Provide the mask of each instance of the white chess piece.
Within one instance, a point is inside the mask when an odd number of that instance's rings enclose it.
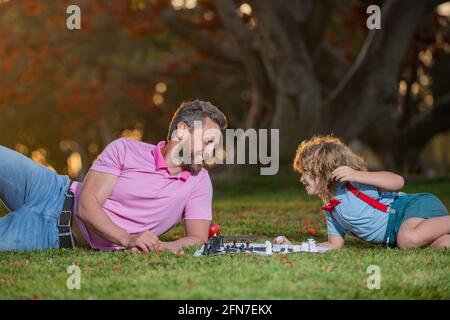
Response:
[[[301,247],[301,251],[304,252],[308,252],[308,243],[304,242],[302,242]]]
[[[266,241],[265,244],[266,251],[264,252],[268,255],[271,255],[272,253],[272,245],[270,241]]]
[[[308,238],[308,251],[311,252],[318,252],[317,247],[316,249],[316,244],[315,240],[310,238],[309,240]]]

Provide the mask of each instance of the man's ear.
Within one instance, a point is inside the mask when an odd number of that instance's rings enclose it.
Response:
[[[181,141],[182,141],[189,128],[188,127],[185,122],[182,122],[182,121],[177,124],[177,134],[176,138]]]

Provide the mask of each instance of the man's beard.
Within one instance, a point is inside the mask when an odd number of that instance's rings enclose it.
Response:
[[[181,165],[183,170],[186,171],[190,172],[193,175],[197,175],[201,170],[203,166],[202,164],[184,164],[184,163]]]
[[[190,164],[185,164],[184,161],[181,165],[182,169],[189,172],[193,175],[197,175],[201,170],[203,166],[204,162],[203,160],[202,163],[194,163],[194,160],[195,156],[192,152],[191,155]],[[181,148],[180,153],[181,158],[183,158],[183,148],[182,150]]]

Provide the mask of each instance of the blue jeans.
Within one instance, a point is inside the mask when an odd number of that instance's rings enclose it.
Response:
[[[27,157],[13,150],[0,146],[0,198],[11,212],[7,215],[0,218],[0,251],[12,250],[19,251],[54,248],[59,248],[57,221],[65,199],[65,194],[71,181],[68,176],[59,175],[53,171],[32,161]]]

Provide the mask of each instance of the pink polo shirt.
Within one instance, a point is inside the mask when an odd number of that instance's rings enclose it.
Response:
[[[114,175],[118,177],[117,183],[109,197],[102,206],[103,210],[116,225],[131,234],[140,233],[148,229],[158,236],[162,234],[179,222],[181,218],[190,219],[212,220],[212,184],[207,170],[203,168],[197,175],[191,175],[187,170],[173,176],[169,172],[164,158],[161,153],[161,148],[167,143],[163,140],[156,145],[123,138],[119,138],[107,146],[92,166],[91,170]],[[77,222],[83,235],[93,248],[105,250],[121,249],[121,247],[103,239],[87,228],[77,215],[77,206],[83,183],[75,182],[70,186],[75,195],[74,210]]]

